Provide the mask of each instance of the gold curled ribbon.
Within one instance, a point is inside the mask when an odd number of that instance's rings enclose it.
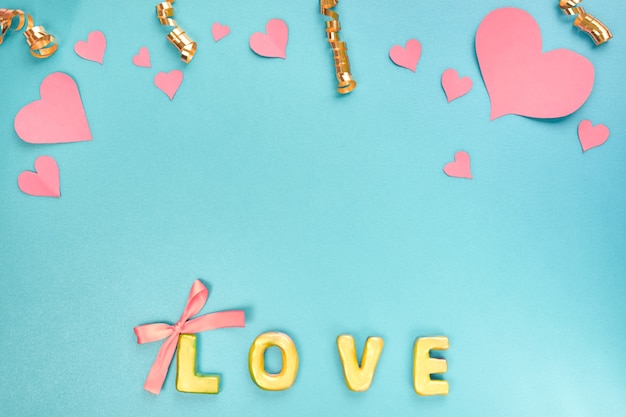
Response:
[[[17,25],[13,30],[18,31],[22,29],[26,24],[26,30],[23,32],[27,43],[30,49],[31,55],[37,58],[47,58],[51,56],[57,51],[58,47],[55,37],[47,33],[43,26],[34,26],[34,22],[32,16],[20,10],[0,9],[0,44],[3,44],[4,36],[8,30],[12,28],[14,19],[19,18]]]
[[[326,21],[326,32],[328,40],[333,52],[336,74],[338,81],[337,91],[341,94],[348,94],[356,88],[356,82],[352,77],[350,70],[350,65],[345,42],[341,41],[339,35],[341,28],[337,12],[330,10],[338,4],[338,0],[320,0],[320,8],[321,14],[331,18],[332,20]]]
[[[612,38],[613,36],[608,27],[595,17],[585,12],[584,8],[580,7],[579,4],[584,0],[560,0],[559,6],[565,14],[570,16],[577,15],[577,16],[574,22],[574,26],[586,33],[592,38],[596,46],[606,42]]]
[[[197,47],[197,43],[190,38],[178,25],[176,21],[172,18],[174,14],[174,9],[172,4],[176,0],[168,0],[158,4],[157,3],[156,8],[157,17],[162,25],[175,27],[167,36],[167,39],[176,47],[181,54],[181,60],[186,63],[189,63],[194,57]]]

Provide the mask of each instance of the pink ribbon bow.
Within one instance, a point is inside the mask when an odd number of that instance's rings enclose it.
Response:
[[[196,333],[220,328],[245,327],[245,314],[243,310],[231,310],[211,313],[189,320],[202,309],[208,298],[208,289],[197,279],[193,284],[184,310],[179,321],[173,325],[162,323],[147,324],[135,327],[134,331],[137,337],[137,342],[141,344],[166,339],[161,347],[153,364],[144,385],[144,389],[156,395],[160,393],[178,343],[178,338],[181,333]]]

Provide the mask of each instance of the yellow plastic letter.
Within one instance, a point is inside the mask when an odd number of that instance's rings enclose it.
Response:
[[[447,361],[443,359],[430,358],[430,350],[447,350],[449,347],[449,341],[447,337],[443,336],[436,336],[434,337],[426,337],[417,339],[414,346],[414,368],[413,372],[414,380],[414,388],[417,394],[423,396],[444,395],[448,395],[449,389],[449,385],[447,381],[443,380],[432,380],[430,375],[437,373],[445,373],[447,370]]]
[[[354,338],[350,335],[340,335],[337,339],[337,345],[343,369],[346,384],[350,390],[360,392],[366,391],[369,389],[375,373],[376,367],[384,346],[384,342],[382,338],[378,337],[369,337],[366,342],[360,366],[358,362]]]
[[[196,346],[196,334],[180,334],[178,343],[177,366],[176,389],[181,392],[211,394],[217,394],[219,391],[219,376],[215,375],[200,375],[196,374],[196,359],[197,355]]]
[[[286,390],[290,388],[295,381],[299,364],[297,351],[294,343],[288,335],[277,332],[268,332],[258,336],[254,341],[250,349],[249,356],[249,369],[252,380],[262,389],[273,391]],[[274,346],[278,347],[281,351],[282,355],[282,368],[280,372],[276,374],[270,374],[265,371],[265,359],[264,355],[266,350]]]

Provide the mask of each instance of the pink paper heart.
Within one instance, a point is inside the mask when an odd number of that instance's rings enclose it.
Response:
[[[404,49],[401,45],[396,45],[391,48],[389,52],[390,59],[397,65],[415,72],[421,56],[422,48],[421,43],[416,39],[411,39],[406,42]]]
[[[178,70],[173,70],[168,73],[163,72],[159,72],[154,78],[154,85],[162,91],[172,100],[179,88],[183,80],[183,75],[182,71]]]
[[[215,22],[212,26],[212,35],[215,42],[219,41],[230,33],[230,29],[229,26],[223,25],[217,22]]]
[[[132,59],[133,64],[139,67],[143,67],[150,68],[151,66],[150,54],[148,48],[146,47],[141,47],[137,55],[134,55]]]
[[[606,125],[600,124],[593,126],[591,120],[582,120],[578,127],[578,136],[584,153],[588,150],[599,146],[605,143],[608,139],[610,132]]]
[[[473,83],[469,77],[460,78],[458,72],[453,69],[446,69],[442,75],[441,83],[447,98],[448,103],[468,93],[472,89]]]
[[[104,34],[100,31],[92,31],[88,36],[88,41],[84,41],[80,40],[75,44],[74,49],[75,53],[82,58],[91,61],[97,62],[103,65],[103,59],[106,47],[106,39]]]
[[[29,171],[23,171],[18,177],[18,186],[22,192],[32,196],[55,197],[60,197],[60,186],[59,169],[55,160],[49,156],[41,156],[36,159],[34,164],[35,172]]]
[[[530,14],[522,10],[514,8],[500,8],[487,15],[478,28],[476,36],[476,52],[482,74],[491,102],[491,120],[509,114],[514,114],[536,118],[555,118],[567,116],[581,107],[590,95],[594,81],[594,66],[588,59],[572,51],[565,49],[558,49],[543,54],[540,27]]]
[[[249,43],[251,49],[257,54],[261,56],[275,58],[286,58],[286,48],[288,40],[288,28],[286,22],[280,19],[271,19],[266,25],[266,34],[259,32],[257,32],[251,35]]]
[[[454,161],[449,163],[445,165],[443,169],[445,174],[451,177],[462,178],[466,178],[471,179],[472,177],[470,166],[470,157],[468,153],[464,151],[460,151],[455,154]]]
[[[40,87],[41,100],[30,103],[19,111],[14,120],[14,127],[17,134],[24,141],[37,144],[45,144],[75,142],[91,140],[92,136],[78,88],[75,82],[69,75],[59,72],[51,74],[44,79]]]

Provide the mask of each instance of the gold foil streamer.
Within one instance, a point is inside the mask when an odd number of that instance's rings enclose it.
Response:
[[[577,16],[574,22],[574,26],[586,33],[592,38],[596,46],[606,42],[613,37],[611,32],[608,27],[595,17],[585,12],[585,10],[578,5],[584,0],[560,0],[559,6],[565,14],[570,16],[577,15]]]
[[[326,21],[326,30],[328,41],[331,46],[333,53],[338,84],[337,91],[341,94],[348,94],[356,88],[356,81],[354,81],[350,72],[350,65],[345,42],[341,41],[339,35],[341,28],[337,12],[330,10],[338,4],[338,0],[320,0],[320,8],[321,14],[331,18],[332,20]]]
[[[12,28],[14,19],[19,18],[17,25],[12,29],[19,32],[26,24],[26,30],[23,32],[27,43],[30,49],[31,55],[37,58],[47,58],[53,55],[58,48],[55,37],[47,33],[43,26],[34,26],[34,22],[32,17],[21,10],[0,9],[0,43],[1,45],[8,30]]]
[[[157,17],[162,25],[175,27],[167,36],[167,39],[176,47],[181,54],[181,60],[186,63],[189,63],[193,58],[195,54],[197,46],[197,43],[190,38],[178,25],[176,21],[172,18],[174,14],[174,9],[172,4],[176,0],[167,0],[167,1],[157,4],[156,9]]]

